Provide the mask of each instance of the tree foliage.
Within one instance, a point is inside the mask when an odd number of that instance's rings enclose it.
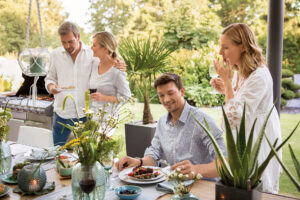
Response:
[[[130,17],[133,10],[134,1],[132,0],[89,0],[90,4],[91,14],[90,12],[91,18],[90,22],[95,32],[106,30],[110,31],[114,34],[119,34],[123,29],[127,23],[127,22]]]
[[[28,1],[20,0],[1,0],[0,3],[0,54],[4,54],[8,52],[20,52],[25,46],[26,33],[28,12]],[[43,26],[43,30],[45,41],[46,46],[58,46],[56,30],[57,32],[57,27],[65,18],[61,13],[62,9],[61,2],[54,0],[40,0],[40,5],[41,17]],[[30,34],[29,43],[29,47],[34,47],[41,46],[40,37],[40,32],[39,27],[37,10],[35,1],[32,1],[31,20]]]

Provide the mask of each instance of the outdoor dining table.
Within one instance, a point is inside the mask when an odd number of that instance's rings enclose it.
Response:
[[[55,182],[55,190],[45,196],[38,196],[32,195],[22,196],[18,193],[14,193],[12,190],[18,185],[8,185],[11,189],[8,195],[1,198],[0,199],[7,200],[11,199],[12,200],[29,200],[34,199],[41,200],[45,199],[58,200],[58,199],[63,200],[67,200],[72,199],[71,188],[71,179],[67,179],[60,176],[57,172],[55,167],[46,169],[47,179],[48,182]],[[191,192],[202,200],[215,200],[215,183],[210,181],[200,180],[193,185]],[[296,198],[290,197],[282,195],[278,195],[263,193],[261,198],[264,200],[285,200],[298,199]],[[110,193],[105,193],[107,194],[105,200],[114,200],[119,198],[111,191]],[[139,185],[145,192],[148,191],[149,193],[149,188],[155,192],[155,184],[148,186]],[[167,200],[171,198],[173,194],[165,194],[160,192],[161,196],[157,199],[162,200]],[[149,198],[147,194],[143,194],[136,200],[149,200],[154,198]],[[112,184],[116,182],[117,176],[114,176],[115,181],[111,179]],[[123,181],[117,180],[120,184]],[[126,185],[126,182],[121,184]]]

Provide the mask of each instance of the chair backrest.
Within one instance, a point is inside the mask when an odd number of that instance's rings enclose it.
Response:
[[[19,129],[19,131],[17,143],[31,146],[36,147],[42,148],[47,147],[52,147],[54,146],[52,132],[51,130],[37,127],[29,126],[20,126]]]

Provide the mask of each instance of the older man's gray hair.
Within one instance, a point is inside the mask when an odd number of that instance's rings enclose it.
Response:
[[[62,23],[59,28],[58,31],[59,35],[65,35],[69,33],[71,30],[76,38],[77,38],[79,34],[79,32],[78,28],[76,24],[68,21],[67,21],[63,23]]]

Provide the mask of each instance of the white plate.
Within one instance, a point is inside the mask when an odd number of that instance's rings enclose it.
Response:
[[[45,158],[36,158],[32,156],[29,156],[24,158],[28,159],[26,160],[33,161],[40,161],[45,160],[45,161],[54,159],[54,156],[49,156]]]
[[[0,194],[0,197],[2,197],[8,194],[10,190],[11,189],[7,186],[5,186],[4,193]]]
[[[151,180],[147,179],[134,179],[131,177],[127,175],[131,172],[132,172],[133,168],[128,168],[126,169],[125,169],[119,173],[119,178],[123,181],[128,183],[139,184],[152,184],[161,182],[166,180],[166,178],[164,174],[163,174],[161,170],[160,172],[161,173],[158,179],[157,177],[153,180],[152,178]],[[158,169],[160,170],[162,168],[150,166],[144,166],[142,167],[152,168],[158,170]]]

